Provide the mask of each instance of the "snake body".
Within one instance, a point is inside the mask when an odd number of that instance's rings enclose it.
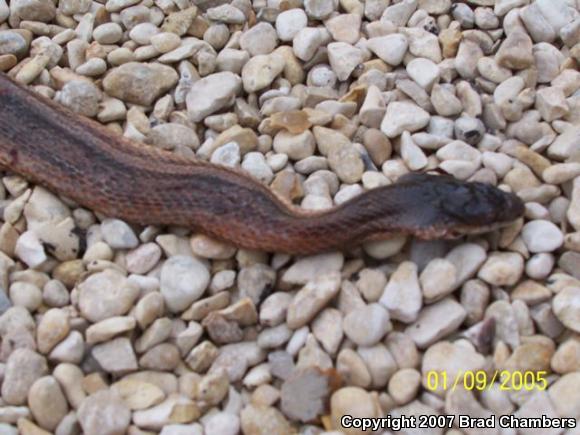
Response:
[[[512,221],[523,214],[523,205],[518,197],[487,184],[461,182],[450,177],[422,174],[403,176],[397,183],[368,191],[339,206],[320,212],[305,211],[282,200],[264,185],[239,171],[183,157],[124,139],[95,122],[80,116],[14,82],[4,74],[0,74],[0,166],[73,200],[86,208],[136,224],[169,225],[188,227],[212,237],[244,248],[295,254],[309,254],[332,249],[340,249],[363,241],[387,238],[397,234],[409,234],[425,239],[455,237],[489,228]]]

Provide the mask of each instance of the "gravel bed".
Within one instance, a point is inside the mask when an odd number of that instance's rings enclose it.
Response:
[[[371,431],[341,427],[341,417],[448,415],[580,418],[580,2],[576,0],[232,0],[0,0],[0,70],[61,104],[145,145],[241,169],[304,209],[324,211],[367,190],[392,183],[407,172],[440,170],[461,179],[487,182],[518,194],[526,204],[525,217],[504,229],[455,241],[423,242],[403,237],[304,258],[242,250],[180,228],[139,228],[113,218],[95,214],[13,174],[3,174],[0,185],[0,383],[0,435],[76,435],[159,434],[168,435],[366,434]],[[580,434],[580,428],[520,429],[499,427],[497,420],[494,429],[442,428],[403,430],[407,434]],[[529,372],[545,380],[522,386],[508,380]],[[485,388],[469,388],[469,374],[486,374]],[[508,374],[507,384],[490,381],[501,370]]]

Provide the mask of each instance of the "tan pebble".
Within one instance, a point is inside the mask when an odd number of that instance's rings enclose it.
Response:
[[[139,360],[139,366],[146,369],[164,371],[171,371],[176,368],[180,361],[180,356],[178,348],[174,344],[168,343],[162,343],[153,347],[143,354]]]
[[[198,235],[191,238],[191,245],[193,253],[202,257],[202,258],[219,259],[226,259],[230,258],[235,254],[236,250],[234,246],[215,240],[203,235]]]
[[[312,126],[307,113],[302,110],[296,110],[292,111],[287,111],[274,113],[270,118],[272,128],[282,128],[293,134],[298,134],[308,129]]]
[[[195,372],[202,372],[206,371],[217,357],[218,355],[218,349],[209,341],[205,341],[194,347],[185,360],[186,364]]]
[[[293,201],[302,197],[304,193],[300,179],[293,171],[280,171],[275,177],[270,187],[277,193],[288,200]]]
[[[378,404],[371,394],[361,388],[355,387],[345,387],[334,392],[331,398],[330,404],[332,427],[336,430],[340,430],[349,435],[361,435],[365,433],[362,429],[352,428],[345,429],[341,424],[341,418],[345,415],[362,418],[375,418],[379,416],[380,412]]]
[[[544,370],[546,371],[550,369],[550,361],[555,351],[555,347],[552,341],[546,337],[542,337],[548,342],[536,342],[524,343],[517,347],[503,365],[502,369],[513,371],[539,371]]]
[[[552,358],[551,362],[551,366],[554,371],[561,374],[580,371],[580,342],[576,339],[571,338],[560,344]]]
[[[101,390],[84,400],[77,412],[77,416],[81,427],[86,435],[96,435],[106,433],[124,433],[129,425],[131,418],[131,412],[119,395],[111,390]]]
[[[185,34],[189,28],[193,23],[194,19],[198,13],[198,9],[196,6],[192,6],[183,10],[169,14],[165,19],[160,29],[164,32],[169,32],[181,36]]]
[[[1,391],[3,400],[8,404],[13,405],[23,405],[26,401],[27,394],[30,387],[35,381],[47,373],[47,366],[45,358],[31,349],[25,348],[20,348],[14,350],[10,355],[6,363]]]
[[[25,435],[49,435],[52,433],[45,430],[36,425],[29,420],[24,418],[18,419],[17,426],[20,434]]]
[[[52,375],[57,379],[70,405],[74,408],[78,408],[85,398],[86,396],[82,383],[84,375],[80,368],[72,364],[66,363],[62,363],[55,367]]]
[[[129,331],[135,328],[136,322],[133,317],[122,317],[113,317],[103,320],[88,327],[85,333],[87,343],[92,344],[108,340],[119,334]]]
[[[200,321],[211,312],[227,307],[229,305],[230,297],[228,292],[220,291],[219,293],[204,299],[194,302],[188,310],[184,311],[181,317],[184,320],[189,320]]]
[[[29,84],[37,78],[40,73],[44,70],[50,60],[50,56],[47,54],[38,54],[22,67],[16,75],[15,80],[20,83],[25,84]]]
[[[49,430],[54,430],[65,416],[68,412],[68,405],[65,397],[57,381],[51,376],[46,376],[37,380],[31,387],[28,394],[28,403],[35,420],[42,428]]]
[[[111,390],[119,394],[119,395],[127,406],[132,410],[146,409],[162,402],[166,396],[163,390],[154,384],[132,379],[123,379],[111,385]]]
[[[5,72],[6,72],[15,66],[17,62],[17,59],[15,55],[11,54],[2,54],[4,55],[0,55],[0,71]]]
[[[38,325],[37,332],[37,336],[38,348],[41,353],[48,353],[61,341],[68,335],[70,328],[68,315],[64,310],[55,308],[47,311],[43,316]]]
[[[150,40],[151,43],[156,50],[161,53],[167,53],[179,47],[181,43],[181,40],[177,34],[170,32],[163,32],[152,36]]]
[[[414,399],[421,385],[421,374],[416,369],[408,368],[406,369],[402,369],[396,372],[390,379],[388,385],[388,392],[398,405],[402,405],[407,403]]]
[[[523,31],[518,30],[510,33],[500,47],[496,55],[496,60],[499,65],[507,68],[520,70],[530,67],[534,62],[534,58],[532,54],[532,42],[530,37]]]
[[[172,424],[181,424],[190,423],[198,419],[201,415],[201,411],[197,404],[186,397],[182,395],[172,395],[159,404],[149,409],[135,411],[133,414],[133,420],[135,424],[142,427],[146,427],[157,430],[161,430],[164,426]]]
[[[244,434],[253,435],[267,435],[275,433],[284,434],[293,433],[289,423],[280,411],[273,407],[254,405],[247,405],[241,412],[241,426]]]
[[[83,260],[71,260],[59,264],[53,271],[53,277],[58,280],[62,282],[67,288],[73,288],[75,284],[79,281],[81,276],[85,271]]]

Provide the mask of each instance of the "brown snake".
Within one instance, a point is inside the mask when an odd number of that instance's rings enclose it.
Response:
[[[318,212],[305,211],[282,200],[264,185],[241,172],[200,161],[195,161],[147,146],[134,143],[110,132],[98,123],[77,115],[23,87],[0,73],[0,166],[67,197],[87,208],[137,224],[170,225],[183,226],[244,248],[296,254],[305,254],[346,247],[354,243],[385,238],[398,234],[409,234],[425,239],[457,237],[468,233],[481,232],[516,219],[523,214],[523,205],[518,197],[487,184],[461,182],[451,177],[421,174],[404,176],[395,184],[371,190],[335,208]]]

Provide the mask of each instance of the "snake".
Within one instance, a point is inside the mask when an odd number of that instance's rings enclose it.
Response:
[[[65,107],[14,81],[6,74],[0,72],[0,167],[26,179],[103,216],[120,219],[135,225],[171,226],[187,228],[221,242],[247,249],[296,255],[309,255],[327,251],[348,249],[361,243],[406,235],[426,240],[456,238],[470,234],[486,232],[509,223],[522,216],[525,206],[517,195],[486,183],[461,181],[451,176],[425,173],[407,173],[391,184],[370,189],[341,204],[325,210],[306,210],[277,194],[263,183],[240,170],[181,155],[127,139],[91,119],[74,113]]]

